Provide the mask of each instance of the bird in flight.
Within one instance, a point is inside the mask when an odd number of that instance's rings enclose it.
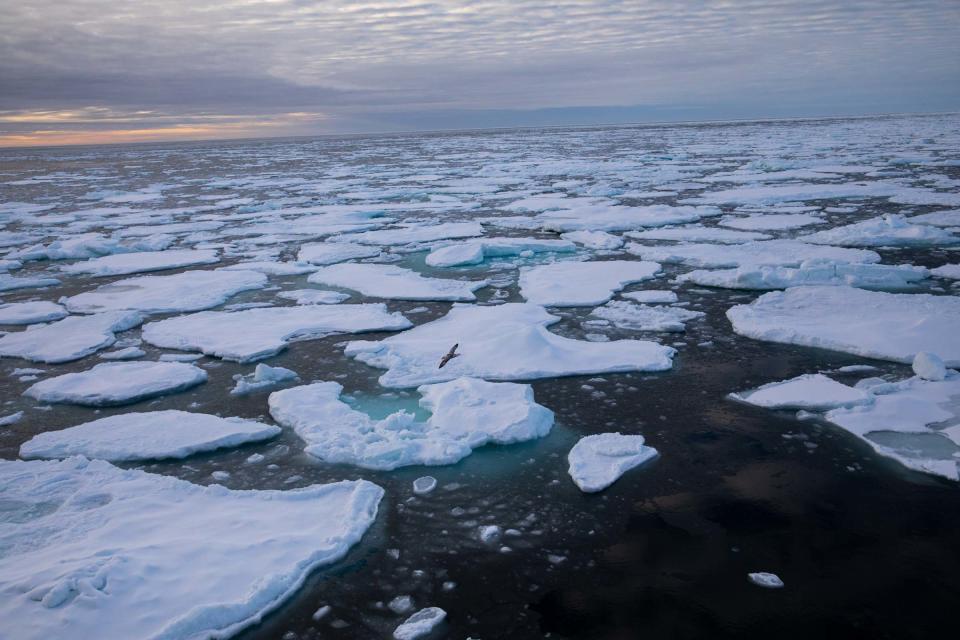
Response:
[[[447,354],[443,356],[439,364],[438,368],[442,368],[452,359],[461,355],[456,353],[458,346],[458,343],[453,345]]]

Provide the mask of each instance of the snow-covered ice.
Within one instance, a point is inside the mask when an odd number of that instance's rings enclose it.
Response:
[[[446,316],[380,341],[352,341],[345,347],[345,354],[372,366],[387,369],[379,380],[385,387],[412,387],[466,376],[496,380],[522,380],[580,374],[633,371],[662,371],[670,368],[675,350],[649,341],[623,340],[599,343],[569,339],[550,332],[546,327],[560,320],[537,304],[508,303],[496,306],[454,306]],[[460,356],[453,359],[442,369],[438,369],[438,361],[457,342]]]
[[[116,341],[115,333],[138,326],[143,321],[139,313],[126,311],[114,311],[86,316],[70,316],[50,324],[32,327],[24,331],[8,333],[0,338],[0,356],[19,357],[39,362],[52,363],[61,363],[79,359],[99,350],[110,346]]]
[[[346,242],[321,242],[302,245],[297,257],[298,261],[318,265],[328,265],[349,260],[375,257],[381,254],[380,247],[375,247],[353,244]]]
[[[960,236],[935,226],[912,224],[909,219],[899,215],[887,215],[844,226],[834,228],[803,236],[799,239],[809,243],[855,247],[904,246],[938,246],[951,245],[960,243]]]
[[[416,640],[432,632],[446,617],[446,612],[442,609],[438,607],[430,607],[421,610],[411,616],[395,629],[393,636],[394,640]]]
[[[629,301],[615,300],[595,309],[590,313],[590,317],[608,321],[618,328],[640,331],[679,332],[685,331],[685,323],[690,320],[702,317],[705,313],[680,307],[664,306],[650,306],[643,304],[635,304]]]
[[[624,242],[623,238],[604,231],[575,231],[561,234],[563,240],[571,241],[593,250],[615,250],[621,248]]]
[[[960,264],[946,264],[930,270],[930,273],[938,277],[950,279],[960,279]]]
[[[61,267],[62,272],[76,275],[111,276],[154,271],[206,264],[217,263],[219,259],[217,251],[210,250],[177,249],[171,250],[112,254],[66,265]]]
[[[408,328],[412,324],[398,312],[389,313],[383,304],[350,304],[346,305],[312,305],[257,308],[234,312],[201,312],[148,323],[144,326],[142,334],[145,341],[158,347],[201,352],[205,354],[239,362],[248,362],[271,356],[286,348],[289,342],[320,337],[337,333],[356,333],[368,331],[394,331]],[[4,342],[0,338],[0,349]]]
[[[916,375],[922,379],[930,381],[941,381],[946,377],[947,371],[944,363],[940,357],[933,353],[927,352],[918,352],[914,358],[912,364],[912,369]]]
[[[845,287],[821,287],[805,286],[764,294],[750,304],[734,306],[727,313],[735,332],[756,339],[838,350],[866,357],[910,363],[920,351],[936,352],[949,366],[960,366],[960,297],[923,294],[896,294]]]
[[[350,298],[350,295],[342,292],[312,289],[300,289],[289,291],[282,291],[277,293],[277,297],[292,300],[298,305],[321,304],[338,304]]]
[[[608,487],[628,471],[657,456],[657,450],[644,444],[644,437],[640,435],[626,435],[619,433],[602,433],[582,437],[568,453],[569,467],[568,471],[575,484],[584,492],[598,492]]]
[[[784,587],[784,584],[780,578],[775,574],[767,572],[754,572],[748,574],[748,579],[751,583],[764,588],[773,589],[778,589]]]
[[[103,418],[58,431],[49,431],[38,434],[21,446],[20,455],[24,458],[64,458],[75,455],[114,461],[130,461],[187,457],[193,454],[270,439],[281,432],[279,427],[241,418],[223,418],[213,415],[173,410],[124,413]]]
[[[488,285],[487,280],[461,280],[425,277],[415,271],[393,265],[350,263],[341,263],[321,268],[308,277],[308,282],[329,286],[346,288],[370,297],[403,300],[427,300],[472,301],[476,299],[474,292]]]
[[[0,472],[6,500],[22,505],[21,516],[6,520],[0,530],[0,545],[8,551],[0,559],[0,613],[5,631],[20,640],[40,640],[68,636],[74,638],[207,638],[233,636],[291,597],[313,569],[338,561],[357,543],[375,519],[383,490],[367,481],[342,482],[289,491],[230,491],[220,486],[202,487],[171,477],[120,469],[107,462],[73,458],[62,461],[0,461]]]
[[[622,293],[621,297],[632,300],[639,303],[652,304],[670,304],[678,301],[678,296],[674,291],[664,290],[645,290]]]
[[[297,380],[298,376],[296,372],[283,367],[272,367],[263,363],[259,363],[252,374],[245,376],[239,375],[235,376],[236,383],[234,388],[230,391],[231,395],[246,395],[267,389],[271,389],[286,382]]]
[[[439,240],[474,237],[483,235],[483,228],[478,222],[467,222],[459,223],[453,222],[433,225],[415,224],[393,229],[384,229],[344,235],[336,237],[337,241],[374,245],[382,245],[386,246],[428,242]]]
[[[906,289],[929,276],[930,272],[924,268],[911,265],[850,264],[809,259],[796,268],[779,266],[745,266],[733,269],[715,270],[697,270],[678,276],[677,282],[692,282],[700,285],[732,289],[763,290],[782,289],[799,286],[849,286],[872,289]]]
[[[49,301],[30,301],[23,302],[0,304],[0,325],[23,325],[55,321],[65,317],[69,314],[63,306]]]
[[[453,464],[470,454],[473,449],[489,444],[510,444],[546,436],[553,423],[553,412],[534,402],[532,387],[526,384],[489,382],[470,378],[460,378],[447,382],[419,387],[420,405],[433,414],[426,422],[417,422],[413,413],[398,411],[381,420],[375,420],[339,399],[343,386],[335,382],[320,382],[275,392],[269,396],[270,413],[278,423],[293,428],[306,443],[306,452],[327,462],[353,464],[364,468],[386,470],[412,465],[440,465]]]
[[[727,216],[721,219],[718,224],[729,228],[747,231],[775,231],[788,230],[818,224],[823,224],[824,220],[816,216],[804,213],[785,214],[781,213],[765,213],[742,216]]]
[[[626,250],[646,260],[684,264],[689,266],[707,268],[729,268],[749,265],[798,266],[807,260],[826,260],[843,263],[880,263],[880,257],[877,253],[867,250],[816,245],[792,240],[771,240],[745,243],[736,245],[704,244],[681,244],[669,246],[649,246],[632,243],[626,246]]]
[[[523,268],[519,280],[521,294],[528,302],[545,306],[591,306],[604,303],[627,284],[651,279],[660,272],[660,265],[652,262],[638,261],[598,261],[594,262],[562,262]]]
[[[6,273],[0,274],[0,292],[11,291],[23,289],[42,288],[60,285],[61,281],[55,278],[45,277],[18,277],[12,276]]]
[[[748,231],[737,231],[713,227],[697,226],[676,227],[639,231],[628,232],[624,236],[639,240],[659,240],[693,242],[705,242],[727,244],[739,244],[747,242],[771,239],[770,235]]]
[[[560,253],[575,252],[576,245],[568,240],[547,240],[520,238],[484,238],[486,239],[462,242],[434,249],[425,259],[427,265],[435,267],[454,267],[481,264],[485,259],[518,256],[528,252],[532,254],[553,252]]]
[[[750,404],[770,409],[791,409],[817,411],[825,411],[830,409],[868,404],[874,401],[873,395],[863,390],[837,382],[822,374],[806,374],[789,380],[767,384],[751,391],[731,394],[731,398]]]
[[[113,362],[101,363],[86,371],[65,374],[40,381],[27,389],[23,394],[43,402],[75,404],[89,406],[108,406],[132,403],[161,395],[183,391],[207,381],[207,372],[193,365],[181,363],[139,361],[135,362]]]

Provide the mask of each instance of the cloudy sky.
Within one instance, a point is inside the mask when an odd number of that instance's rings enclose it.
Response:
[[[0,0],[0,146],[215,138],[486,127],[946,111],[960,110],[960,0],[724,0],[479,0],[474,2],[447,0]]]

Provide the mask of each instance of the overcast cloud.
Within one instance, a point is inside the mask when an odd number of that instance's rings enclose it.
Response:
[[[369,2],[285,0],[165,0],[159,3],[112,0],[0,0],[0,144],[84,142],[551,124],[832,115],[960,109],[960,4],[957,0],[741,1],[683,1],[490,0],[471,2],[401,0]]]

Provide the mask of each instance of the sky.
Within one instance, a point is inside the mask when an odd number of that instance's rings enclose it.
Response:
[[[373,0],[0,0],[0,146],[54,145],[504,127],[960,111],[960,0],[769,0],[631,0]]]

